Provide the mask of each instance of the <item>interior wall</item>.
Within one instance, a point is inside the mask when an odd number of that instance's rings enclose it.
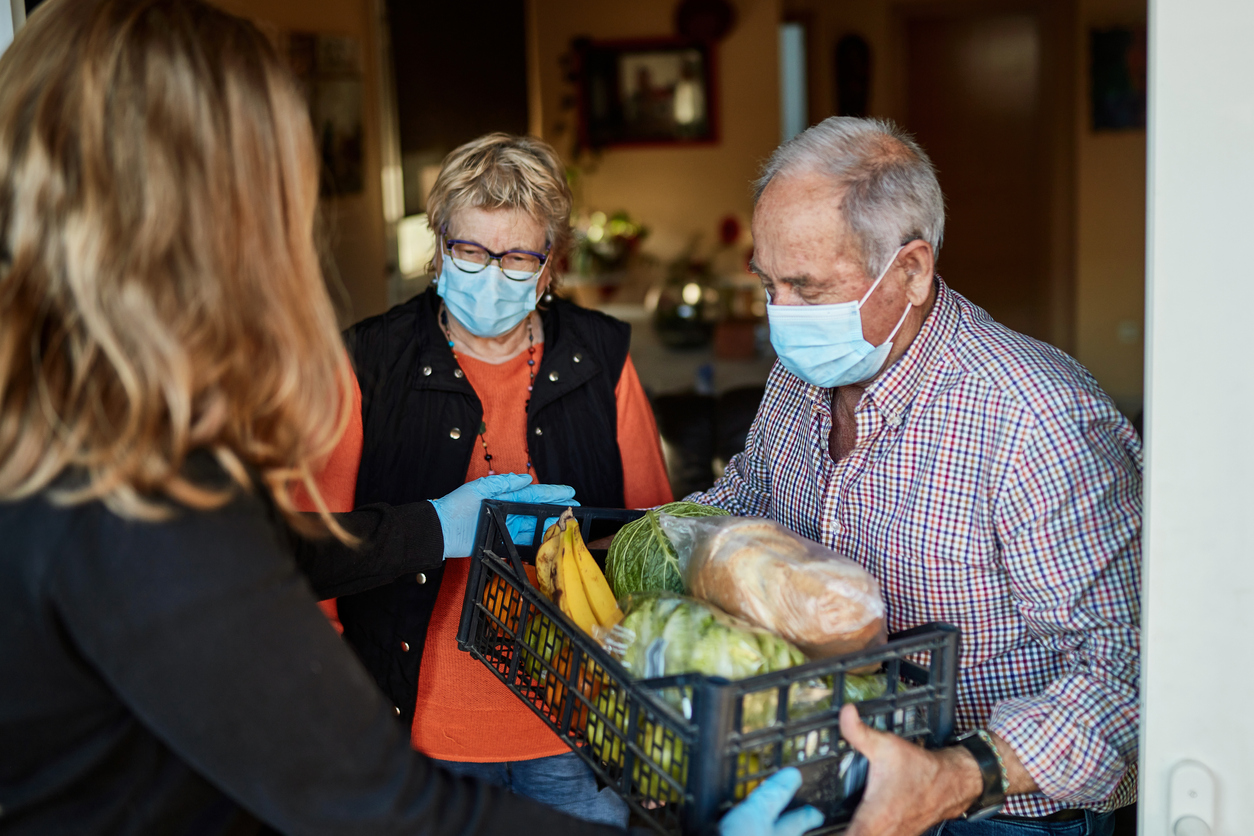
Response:
[[[1070,42],[1059,47],[1075,68],[1070,89],[1061,87],[1055,93],[1075,109],[1055,150],[1057,170],[1073,170],[1072,182],[1055,184],[1052,215],[1062,220],[1049,253],[1055,264],[1051,340],[1076,356],[1126,411],[1135,411],[1141,402],[1143,366],[1141,326],[1144,308],[1145,131],[1094,133],[1089,129],[1088,66],[1088,33],[1091,28],[1142,23],[1145,19],[1146,0],[1076,0],[1069,21],[1061,10],[1065,3],[1054,4],[1055,24],[1070,29]],[[902,11],[945,6],[978,9],[1020,8],[1026,4],[1016,0],[784,0],[783,14],[810,24],[813,62],[809,81],[812,122],[834,114],[835,98],[834,45],[843,34],[858,33],[873,47],[870,113],[904,122],[906,115],[906,82],[899,29]]]
[[[1080,0],[1077,60],[1082,85],[1076,98],[1077,219],[1076,262],[1076,355],[1126,411],[1138,410],[1143,396],[1144,358],[1145,278],[1146,132],[1142,130],[1092,132],[1090,125],[1088,86],[1088,37],[1091,29],[1146,23],[1146,0]]]
[[[652,230],[645,249],[665,259],[678,254],[694,233],[702,233],[707,246],[715,237],[717,220],[733,212],[747,220],[751,210],[750,183],[779,140],[778,46],[779,0],[735,0],[739,23],[719,46],[716,59],[719,138],[716,144],[674,148],[659,147],[606,150],[582,170],[575,187],[577,208],[612,212],[623,208]],[[569,159],[575,114],[562,108],[562,99],[575,93],[560,67],[560,57],[569,50],[573,38],[585,36],[599,41],[673,36],[675,0],[637,0],[631,3],[589,2],[585,0],[531,0],[531,36],[535,45],[533,78],[539,82],[539,112],[532,111],[533,131],[538,122],[542,135]]]
[[[323,219],[330,250],[338,276],[328,275],[331,292],[344,325],[387,309],[386,257],[381,176],[378,47],[371,0],[345,0],[311,3],[306,0],[213,0],[219,7],[248,18],[268,29],[351,36],[357,39],[362,49],[363,81],[364,181],[361,193],[322,200]]]

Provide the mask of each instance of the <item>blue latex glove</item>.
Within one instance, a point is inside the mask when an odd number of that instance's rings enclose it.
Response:
[[[764,781],[742,802],[729,811],[719,823],[718,828],[720,836],[798,836],[823,824],[825,816],[812,806],[805,806],[780,816],[802,784],[802,776],[797,769],[790,767],[782,769]]]
[[[516,545],[532,545],[536,535],[534,525],[534,517],[524,517],[511,514],[507,519],[507,527]],[[559,517],[549,517],[538,527],[538,533],[541,538],[549,527],[558,522]],[[573,500],[569,500],[562,504],[578,507],[579,503]]]
[[[574,488],[560,485],[531,485],[531,476],[524,474],[498,474],[469,482],[443,497],[431,501],[441,524],[444,542],[444,558],[468,556],[472,553],[482,500],[489,499],[516,502],[577,505],[573,500]],[[513,537],[526,533],[533,523],[529,517],[511,517],[507,524]]]

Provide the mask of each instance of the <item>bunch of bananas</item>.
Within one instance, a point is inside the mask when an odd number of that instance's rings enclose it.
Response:
[[[588,550],[579,529],[578,523],[569,507],[554,525],[549,527],[536,556],[537,582],[542,593],[551,600],[586,633],[593,635],[596,628],[609,629],[618,623],[623,616],[604,574]]]
[[[611,628],[622,619],[622,614],[601,570],[588,550],[572,511],[568,508],[555,524],[548,528],[537,552],[533,584],[581,629],[597,638],[596,631]],[[542,612],[532,611],[525,630],[523,639],[532,652],[523,661],[523,669],[532,680],[544,686],[546,708],[554,718],[561,716],[567,683],[571,676],[572,649],[560,626]],[[591,663],[580,666],[576,682],[571,683],[589,700],[597,700],[609,680]],[[587,705],[580,701],[574,706],[571,724],[572,731],[583,732],[588,715]],[[556,675],[551,675],[544,662],[551,665]]]

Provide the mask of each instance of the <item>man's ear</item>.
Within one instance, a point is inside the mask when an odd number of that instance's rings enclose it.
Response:
[[[924,240],[916,239],[905,245],[897,258],[898,268],[904,270],[906,295],[911,304],[918,306],[925,304],[932,290],[935,267],[935,256],[931,245]]]

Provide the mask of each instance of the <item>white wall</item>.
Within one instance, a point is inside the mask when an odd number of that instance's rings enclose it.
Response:
[[[1247,244],[1254,240],[1254,55],[1247,40],[1254,27],[1254,4],[1248,0],[1151,0],[1151,116],[1149,146],[1149,205],[1147,339],[1147,499],[1141,829],[1142,836],[1167,836],[1168,771],[1183,758],[1197,759],[1217,776],[1218,819],[1213,833],[1231,836],[1254,833],[1254,552],[1254,351],[1249,302],[1254,284],[1254,267]]]

